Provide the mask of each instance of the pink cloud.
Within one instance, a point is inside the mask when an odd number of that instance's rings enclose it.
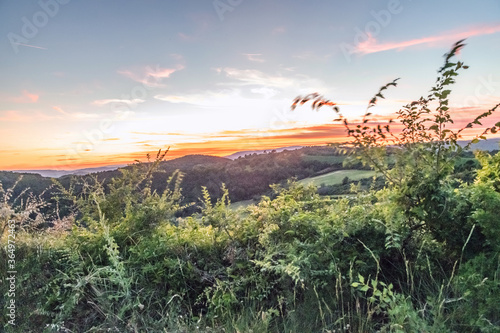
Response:
[[[179,64],[172,68],[162,68],[157,65],[155,69],[149,66],[139,70],[119,70],[118,73],[135,81],[147,86],[154,87],[160,87],[165,86],[161,83],[161,79],[165,78],[169,78],[174,72],[181,70],[185,68],[183,64]]]
[[[253,54],[245,53],[242,55],[245,55],[249,61],[258,62],[265,62],[265,60],[261,58],[262,54]]]
[[[170,77],[170,75],[178,70],[183,68],[183,66],[180,66],[180,68],[172,69],[167,69],[169,68],[164,69],[158,68],[158,70],[153,72],[148,73],[149,76],[160,78],[166,78]]]
[[[21,114],[17,111],[13,110],[7,110],[9,111],[4,111],[0,117],[0,120],[3,121],[7,122],[22,121],[28,121],[29,119],[30,118]]]
[[[423,44],[427,44],[431,46],[437,45],[441,42],[450,42],[475,36],[491,34],[500,32],[500,24],[492,26],[475,27],[465,31],[455,32],[448,32],[441,35],[414,39],[406,41],[398,42],[378,43],[377,41],[373,36],[369,35],[367,40],[361,43],[356,46],[356,53],[367,54],[385,51],[394,49],[401,50],[408,47]]]
[[[23,90],[21,96],[6,96],[6,98],[8,102],[24,104],[32,103],[36,103],[41,95],[35,93],[31,93],[26,90]]]
[[[64,115],[68,115],[68,113],[64,111],[61,107],[55,106],[53,106],[53,109]]]
[[[39,95],[30,93],[28,91],[24,90],[23,93],[24,96],[26,97],[33,103],[37,102],[39,98]]]

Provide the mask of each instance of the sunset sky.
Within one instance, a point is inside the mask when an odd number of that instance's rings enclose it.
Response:
[[[68,169],[130,163],[162,148],[170,146],[169,158],[190,154],[228,155],[236,151],[319,144],[343,140],[345,133],[341,125],[331,124],[336,115],[328,107],[316,113],[308,105],[290,112],[290,106],[295,96],[318,92],[338,103],[343,114],[354,120],[363,113],[369,100],[383,84],[400,77],[399,86],[389,91],[374,112],[385,117],[406,103],[428,93],[444,60],[442,56],[459,39],[467,38],[467,44],[458,57],[471,67],[461,74],[451,96],[453,111],[460,124],[500,102],[500,0],[459,1],[395,0],[385,1],[361,0],[352,1],[217,0],[154,1],[110,0],[0,0],[0,170],[53,169]],[[500,113],[493,119],[499,121]]]

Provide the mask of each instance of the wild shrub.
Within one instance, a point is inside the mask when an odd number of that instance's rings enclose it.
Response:
[[[344,123],[347,133],[353,140],[345,144],[355,148],[344,151],[355,153],[357,158],[386,177],[386,186],[392,190],[394,194],[392,198],[405,213],[407,232],[403,237],[403,246],[413,237],[419,236],[418,229],[430,232],[438,241],[445,242],[451,253],[459,253],[471,227],[467,224],[454,224],[448,206],[449,195],[458,185],[454,179],[453,174],[456,162],[463,149],[458,143],[463,131],[476,125],[481,125],[482,120],[492,115],[500,105],[500,103],[478,116],[462,128],[455,130],[450,127],[454,123],[449,105],[450,88],[461,70],[469,68],[461,61],[454,61],[455,54],[466,45],[462,40],[457,42],[445,56],[445,63],[438,71],[436,82],[426,97],[422,97],[402,107],[396,114],[400,131],[391,129],[392,120],[385,125],[371,125],[371,120],[376,120],[370,112],[380,98],[384,98],[384,91],[397,84],[397,79],[383,86],[371,100],[361,122],[357,124],[351,124],[340,112],[335,102],[328,100],[316,93],[304,97],[298,96],[292,105],[292,109],[311,100],[313,109],[318,109],[324,106],[332,106],[339,116],[338,120]],[[486,128],[464,148],[467,148],[490,133],[496,133],[500,127],[500,121],[494,125]],[[458,236],[460,240],[449,242],[445,241]]]
[[[454,60],[457,53],[465,44],[459,40],[445,56],[444,65],[439,69],[436,83],[430,90],[429,94],[404,106],[396,113],[398,126],[393,130],[393,120],[383,124],[370,112],[389,87],[397,86],[397,79],[383,86],[371,100],[361,121],[353,124],[341,114],[335,102],[331,101],[316,93],[297,97],[292,104],[292,109],[311,101],[313,110],[329,105],[338,114],[352,140],[335,146],[341,151],[350,154],[383,175],[385,179],[385,188],[376,194],[374,218],[386,229],[385,249],[374,244],[369,248],[380,255],[381,276],[394,283],[396,290],[390,307],[380,308],[384,303],[378,298],[373,299],[380,291],[366,283],[366,311],[378,306],[379,312],[383,314],[382,321],[401,322],[396,315],[398,311],[416,319],[411,323],[407,322],[402,326],[383,326],[393,331],[411,331],[415,329],[445,331],[445,327],[438,328],[434,317],[443,315],[455,307],[452,286],[457,268],[481,254],[494,259],[498,254],[498,196],[498,156],[492,157],[480,152],[476,156],[483,166],[478,170],[475,184],[466,184],[456,179],[455,170],[463,151],[490,133],[498,133],[500,122],[484,129],[462,149],[458,142],[464,130],[478,125],[497,110],[500,104],[481,114],[458,130],[452,129],[453,117],[449,103],[450,89],[460,71],[468,68],[463,62]],[[414,317],[421,307],[431,307],[432,302],[436,311],[433,315]],[[495,323],[487,329],[497,327]]]

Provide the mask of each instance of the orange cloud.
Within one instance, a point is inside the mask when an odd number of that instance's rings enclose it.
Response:
[[[37,102],[39,98],[39,95],[30,93],[28,91],[24,90],[23,93],[23,95],[29,99],[29,101],[31,101],[33,103]]]
[[[64,115],[68,115],[68,113],[64,111],[61,107],[55,106],[53,106],[53,109]]]
[[[41,95],[35,93],[31,93],[26,90],[23,90],[21,96],[7,96],[6,99],[8,102],[24,104],[32,103],[36,103]]]
[[[28,122],[39,121],[50,120],[54,118],[38,111],[35,111],[28,114],[26,112],[22,112],[15,110],[9,110],[5,111],[0,111],[0,120],[6,122]]]
[[[357,45],[356,50],[357,53],[367,54],[385,51],[394,49],[401,50],[408,47],[423,44],[427,44],[431,46],[438,44],[441,42],[451,42],[467,38],[474,36],[491,34],[500,32],[500,24],[492,26],[475,27],[465,31],[457,32],[448,32],[441,35],[434,36],[414,39],[401,42],[378,43],[374,37],[370,35],[367,40]]]
[[[31,120],[31,118],[27,116],[21,114],[17,111],[13,110],[8,110],[3,112],[2,111],[2,116],[0,116],[0,120],[2,121],[9,122],[23,121],[27,121]]]

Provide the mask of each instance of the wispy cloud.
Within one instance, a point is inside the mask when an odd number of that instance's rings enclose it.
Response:
[[[163,68],[158,65],[154,68],[150,66],[137,70],[119,70],[118,73],[124,76],[142,84],[146,86],[153,87],[162,87],[165,85],[161,82],[163,78],[168,78],[175,72],[181,70],[185,68],[183,64],[179,64],[171,68]],[[174,55],[178,57],[180,55]]]
[[[257,88],[252,88],[251,91],[253,93],[262,95],[264,98],[268,99],[273,97],[279,93],[279,91],[278,90],[267,87],[261,87]]]
[[[102,118],[102,115],[97,114],[93,113],[84,113],[81,112],[77,113],[71,115],[74,117],[80,119],[91,119]]]
[[[355,49],[355,53],[367,54],[385,51],[394,49],[401,50],[411,46],[420,45],[436,46],[441,44],[442,42],[446,42],[446,43],[474,36],[491,34],[500,32],[500,24],[490,26],[474,27],[464,31],[460,31],[446,32],[446,33],[434,36],[420,38],[399,42],[395,42],[379,43],[373,36],[369,35],[367,40],[358,44]]]
[[[47,48],[33,45],[21,43],[14,43],[21,46],[23,46],[33,48],[47,50]]]
[[[320,80],[304,75],[297,74],[293,75],[287,70],[289,75],[273,74],[268,74],[259,70],[251,69],[223,68],[215,68],[216,71],[221,74],[225,74],[226,77],[238,81],[236,82],[222,82],[218,85],[245,86],[259,86],[271,89],[279,89],[283,91],[288,90],[287,93],[294,94],[310,93],[312,91],[326,91],[327,88],[324,83]],[[266,94],[271,91],[267,90]],[[255,93],[257,91],[251,91]]]
[[[113,103],[116,104],[126,104],[124,105],[135,107],[137,104],[145,102],[145,100],[139,99],[130,99],[132,100],[124,99],[104,99],[102,100],[97,100],[92,102],[93,105],[102,106]]]
[[[266,61],[260,57],[262,57],[262,54],[257,54],[243,53],[243,55],[245,55],[249,61],[257,62],[262,63]]]
[[[197,104],[198,100],[199,102],[201,98],[196,95],[188,95],[184,96],[180,95],[163,95],[159,94],[161,95],[155,95],[154,98],[158,100],[164,101],[172,103],[180,103]]]
[[[263,72],[258,70],[248,69],[243,70],[234,68],[220,68],[216,70],[219,72],[223,72],[227,77],[240,81],[240,84],[245,85],[258,85],[274,87],[288,87],[294,85],[295,80],[291,78],[281,76],[277,76],[269,75]]]
[[[36,93],[32,93],[26,90],[23,90],[21,94],[21,95],[8,96],[4,96],[4,97],[7,102],[23,104],[36,103],[39,99],[40,95]]]
[[[181,40],[187,41],[191,41],[195,39],[194,37],[184,33],[180,32],[179,31],[178,35]]]
[[[102,117],[102,114],[78,112],[74,113],[70,113],[66,111],[62,108],[58,106],[54,106],[51,108],[55,110],[58,112],[62,115],[63,115],[68,119],[93,119]]]
[[[61,107],[55,106],[53,106],[53,109],[64,115],[68,115],[68,113],[64,111]]]
[[[238,95],[240,93],[235,90],[224,90],[219,92],[207,91],[200,93],[195,94],[173,95],[165,95],[159,94],[154,96],[155,99],[172,103],[184,103],[196,105],[209,105],[216,100],[220,100],[232,96]]]

